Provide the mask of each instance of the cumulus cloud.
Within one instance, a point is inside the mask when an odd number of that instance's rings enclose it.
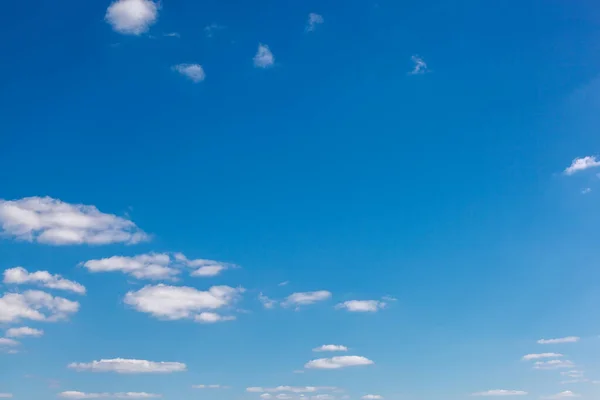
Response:
[[[313,352],[344,352],[348,351],[348,347],[341,345],[327,344],[329,345],[323,345],[313,349]]]
[[[242,288],[234,288],[227,286],[213,286],[207,291],[200,291],[194,288],[181,286],[171,286],[160,284],[155,286],[149,285],[137,291],[131,291],[126,294],[124,301],[138,311],[148,313],[158,318],[172,320],[188,318],[202,318],[200,312],[208,310],[214,310],[229,306],[237,301],[244,289]],[[212,318],[205,315],[205,319]]]
[[[536,342],[539,344],[553,344],[574,343],[580,341],[580,337],[573,336],[569,336],[569,337],[558,338],[552,339],[541,339]]]
[[[428,68],[427,65],[424,60],[420,57],[416,55],[414,55],[410,58],[414,65],[413,68],[409,73],[409,75],[419,75],[428,72]]]
[[[275,307],[277,305],[277,301],[270,298],[265,295],[261,292],[258,296],[259,301],[262,303],[263,307],[267,309],[271,309]]]
[[[260,68],[266,68],[270,67],[274,64],[275,60],[274,56],[269,47],[263,44],[259,44],[257,52],[253,59],[255,67]]]
[[[351,312],[375,312],[385,307],[386,303],[381,301],[375,300],[350,300],[336,305],[336,308],[341,309],[345,309]]]
[[[117,358],[115,359],[104,359],[97,361],[93,361],[89,363],[72,363],[68,365],[68,368],[78,371],[103,372],[113,372],[121,374],[161,373],[183,372],[187,369],[186,364],[178,362],[158,362],[143,360]]]
[[[306,363],[304,367],[308,369],[336,369],[355,366],[361,366],[374,364],[374,362],[366,357],[358,356],[336,356],[338,357],[327,358],[323,358],[312,360]]]
[[[195,321],[202,323],[209,324],[220,322],[231,321],[236,319],[236,317],[234,316],[223,316],[219,314],[211,312],[203,312],[194,317]]]
[[[308,292],[299,292],[289,295],[286,299],[282,304],[284,306],[298,306],[309,305],[318,302],[328,300],[332,296],[331,292],[324,290]]]
[[[528,393],[524,391],[516,390],[511,390],[497,389],[495,390],[490,390],[482,392],[473,393],[472,396],[518,396],[527,395]]]
[[[182,63],[184,64],[179,64],[172,67],[174,71],[176,71],[185,76],[191,80],[195,83],[203,82],[205,78],[205,73],[203,67],[198,64],[192,64]]]
[[[136,392],[102,393],[88,393],[77,391],[63,391],[57,395],[62,398],[79,400],[86,399],[114,398],[119,399],[137,399],[158,398],[163,396],[157,394],[142,392]]]
[[[150,26],[156,22],[159,8],[158,4],[148,0],[119,0],[112,3],[108,8],[106,12],[105,19],[112,27],[117,32],[122,34],[137,35],[147,32]]]
[[[368,394],[363,396],[362,395],[361,399],[366,400],[379,400],[383,399],[383,396],[379,395],[372,394]]]
[[[24,326],[24,327],[11,328],[6,331],[6,336],[9,337],[39,337],[43,335],[44,331],[42,330],[32,328]]]
[[[18,267],[8,269],[4,271],[4,278],[3,282],[6,284],[30,284],[39,285],[51,289],[70,291],[79,294],[85,294],[86,290],[84,286],[76,282],[64,278],[60,275],[57,274],[53,275],[46,271],[38,271],[30,273],[23,267],[18,266]]]
[[[12,323],[24,319],[39,321],[47,321],[52,322],[67,318],[71,314],[77,312],[79,308],[79,303],[60,297],[55,297],[45,292],[34,290],[29,290],[22,293],[5,293],[0,299],[0,322]]]
[[[141,230],[130,220],[110,214],[101,213],[95,206],[67,203],[48,197],[31,197],[9,201],[0,199],[0,226],[4,235],[21,240],[57,245],[89,244],[96,245],[115,243],[133,244],[150,239],[148,235]]]
[[[558,353],[540,353],[538,354],[528,354],[522,357],[522,360],[528,361],[531,360],[546,358],[556,358],[563,357],[563,355]]]
[[[571,398],[582,397],[578,394],[576,394],[571,391],[564,391],[557,394],[551,396],[543,397],[545,399],[558,399]]]
[[[130,257],[124,256],[114,256],[107,258],[92,260],[81,263],[81,265],[93,273],[102,272],[121,272],[132,276],[138,279],[157,280],[171,280],[183,270],[181,269],[190,268],[194,269],[191,276],[203,276],[205,277],[218,275],[222,271],[234,267],[234,265],[211,260],[199,259],[188,260],[182,253],[149,253]]]
[[[315,13],[310,13],[308,17],[306,28],[305,28],[307,32],[311,32],[315,30],[317,25],[323,24],[324,20],[323,16]]]
[[[576,158],[572,161],[571,165],[564,170],[564,175],[572,175],[577,172],[596,167],[600,166],[600,161],[596,160],[596,156],[585,156],[587,157]]]
[[[566,368],[570,368],[574,367],[574,365],[572,361],[568,360],[551,360],[546,362],[540,361],[534,363],[534,369],[547,370],[559,369]]]

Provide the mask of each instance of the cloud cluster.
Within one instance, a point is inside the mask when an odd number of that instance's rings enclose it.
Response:
[[[82,285],[76,282],[64,278],[59,274],[54,275],[46,271],[38,271],[30,273],[24,268],[19,266],[20,267],[11,268],[4,271],[4,277],[3,282],[6,284],[13,284],[17,285],[24,284],[32,284],[42,286],[51,289],[70,291],[79,294],[86,294],[86,288]]]
[[[13,323],[25,319],[40,321],[57,321],[65,318],[79,310],[79,303],[75,301],[71,301],[61,297],[55,297],[45,292],[34,290],[29,290],[22,293],[5,293],[0,299],[0,322]]]
[[[312,360],[306,363],[304,367],[308,369],[336,369],[348,367],[372,365],[374,362],[366,357],[358,356],[336,356],[338,357],[327,358],[323,358]]]
[[[81,400],[86,399],[101,399],[105,398],[124,399],[140,399],[157,398],[162,397],[162,395],[150,393],[142,392],[131,392],[109,393],[88,393],[77,391],[65,391],[58,394],[58,396],[67,399]]]
[[[100,212],[95,206],[67,203],[48,197],[30,197],[17,200],[0,200],[0,226],[4,234],[17,239],[55,245],[91,244],[96,245],[115,243],[133,244],[148,240],[149,236],[128,219]]]
[[[72,363],[68,365],[68,368],[78,371],[103,372],[112,372],[122,374],[162,373],[185,372],[187,368],[186,364],[178,362],[157,362],[145,360],[116,358],[115,359],[104,359],[87,363]]]
[[[139,35],[148,31],[149,27],[157,21],[159,8],[158,4],[148,0],[119,0],[112,3],[108,8],[106,12],[105,19],[117,33],[132,35]]]

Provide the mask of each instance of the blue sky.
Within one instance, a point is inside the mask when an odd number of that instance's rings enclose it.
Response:
[[[595,399],[600,395],[600,278],[597,241],[600,150],[600,10],[594,1],[460,1],[399,2],[387,0],[222,2],[122,0],[86,2],[10,2],[1,12],[0,147],[0,398],[29,399],[51,398],[82,399],[138,398],[238,400],[454,400],[483,397]]]

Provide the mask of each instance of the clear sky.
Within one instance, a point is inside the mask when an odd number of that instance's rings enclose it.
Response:
[[[455,400],[493,396],[528,399],[600,398],[600,281],[598,231],[600,224],[600,7],[596,1],[529,0],[517,1],[278,0],[240,1],[191,0],[47,1],[8,1],[0,14],[0,317],[0,397],[21,400],[161,397],[166,400]]]

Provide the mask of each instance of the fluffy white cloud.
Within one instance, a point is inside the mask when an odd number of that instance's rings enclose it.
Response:
[[[257,52],[253,59],[255,67],[262,68],[266,68],[272,66],[274,63],[275,59],[273,54],[268,46],[263,44],[259,44]]]
[[[565,175],[571,175],[577,172],[596,167],[600,166],[600,161],[597,160],[595,156],[585,156],[587,157],[577,158],[572,161],[571,165],[564,170]]]
[[[535,363],[534,364],[534,369],[547,370],[559,369],[566,368],[570,368],[574,367],[574,365],[572,361],[568,360],[552,360],[545,362],[539,361]]]
[[[36,284],[51,289],[70,291],[80,294],[86,294],[86,288],[82,285],[76,282],[64,278],[60,275],[57,274],[53,275],[46,271],[38,271],[30,273],[23,267],[18,266],[4,271],[4,277],[3,282],[6,284]]]
[[[473,393],[472,395],[475,396],[516,396],[527,395],[528,393],[524,391],[516,390],[511,390],[498,389],[494,390],[490,390],[482,392]]]
[[[202,323],[208,324],[235,320],[237,318],[234,316],[223,316],[219,314],[211,312],[203,312],[194,317],[195,321]]]
[[[379,400],[383,399],[383,396],[380,395],[368,394],[363,396],[362,395],[361,399],[366,400]]]
[[[582,397],[578,394],[576,394],[571,391],[564,391],[557,394],[550,396],[544,397],[542,398],[549,399],[556,399],[571,398]]]
[[[370,365],[375,363],[366,357],[358,356],[336,356],[338,357],[327,358],[323,358],[312,360],[305,364],[304,368],[315,369],[337,369],[346,367],[359,366]]]
[[[265,295],[261,292],[258,296],[259,301],[262,303],[263,307],[267,309],[271,309],[275,307],[277,305],[277,301],[270,298]]]
[[[225,389],[230,388],[227,386],[223,386],[219,384],[211,384],[209,385],[201,384],[199,385],[193,385],[192,388],[199,389]]]
[[[44,331],[42,330],[32,328],[28,327],[20,327],[16,328],[11,328],[6,331],[6,336],[9,337],[27,337],[25,336],[34,337],[39,337],[43,335]]]
[[[60,297],[55,297],[45,292],[34,290],[29,290],[22,293],[5,293],[0,299],[0,322],[16,322],[22,319],[26,319],[38,321],[56,321],[66,318],[70,314],[77,312],[79,308],[79,303]]]
[[[0,347],[7,347],[18,346],[20,343],[18,341],[8,338],[4,338],[0,337]]]
[[[307,25],[306,26],[306,30],[307,32],[311,32],[315,30],[317,25],[323,24],[324,23],[324,19],[321,15],[314,13],[310,13],[308,17]]]
[[[171,286],[160,284],[155,286],[149,285],[137,291],[131,291],[127,293],[124,300],[126,304],[130,305],[139,311],[149,313],[158,318],[173,320],[187,318],[194,318],[200,315],[200,311],[210,310],[214,310],[228,306],[234,303],[239,297],[244,290],[243,288],[234,288],[227,286],[213,286],[207,291],[200,291],[194,288],[181,286]]]
[[[223,270],[236,267],[235,265],[211,260],[201,259],[187,259],[182,253],[149,253],[130,257],[124,256],[114,256],[102,259],[89,260],[80,264],[92,273],[101,272],[114,272],[116,271],[128,274],[138,279],[159,280],[171,280],[185,268],[193,268],[192,276],[203,276],[205,277],[218,275]]]
[[[336,351],[344,352],[348,351],[348,347],[341,345],[327,344],[329,345],[323,345],[319,347],[313,349],[313,352],[338,352]]]
[[[385,307],[386,303],[381,301],[375,300],[350,300],[336,305],[336,308],[341,309],[345,309],[351,312],[375,312]]]
[[[332,295],[330,291],[321,290],[320,291],[306,292],[300,292],[294,293],[288,296],[282,304],[284,306],[299,306],[308,305],[329,299]]]
[[[417,75],[426,73],[428,70],[427,64],[425,62],[422,58],[416,55],[414,55],[410,58],[414,65],[413,68],[409,73],[411,75]]]
[[[4,234],[21,240],[32,241],[55,245],[92,244],[96,245],[114,243],[123,243],[132,244],[147,240],[149,236],[141,230],[130,220],[110,214],[101,213],[95,206],[76,204],[70,204],[48,197],[30,197],[17,200],[8,201],[0,199],[0,225]]]
[[[113,372],[123,374],[158,373],[169,373],[186,371],[186,364],[178,362],[158,362],[143,360],[118,358],[116,359],[103,359],[99,361],[93,361],[89,363],[72,363],[68,365],[68,368],[80,371],[103,372]]]
[[[59,397],[78,400],[85,399],[115,398],[118,399],[137,399],[158,398],[163,396],[157,394],[142,392],[131,392],[109,393],[88,393],[77,391],[65,391],[58,394]]]
[[[185,63],[179,64],[171,67],[176,71],[185,76],[191,80],[195,83],[203,82],[205,78],[205,73],[203,67],[198,64],[190,64]]]
[[[150,26],[156,22],[158,15],[159,6],[151,0],[119,0],[112,3],[108,8],[106,12],[105,18],[115,31],[123,34],[138,35],[147,32]]]
[[[580,341],[580,337],[572,336],[568,337],[559,338],[551,339],[541,339],[536,342],[539,344],[553,344],[574,343]]]
[[[528,361],[531,360],[546,358],[554,358],[563,357],[563,355],[558,353],[540,353],[538,354],[528,354],[522,357],[522,360]]]

